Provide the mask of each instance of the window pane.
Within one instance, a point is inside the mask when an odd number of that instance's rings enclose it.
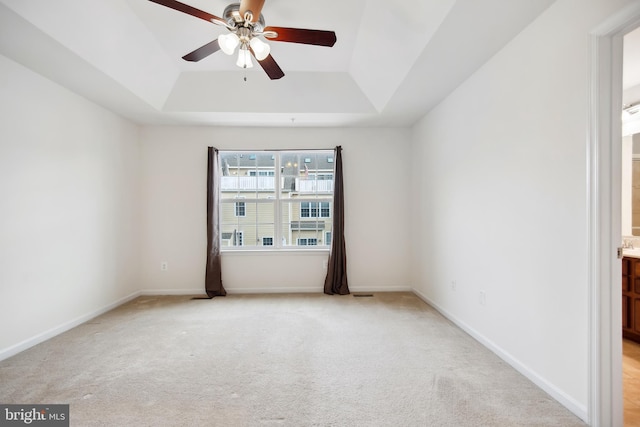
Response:
[[[301,246],[320,245],[325,246],[331,243],[325,243],[327,230],[330,233],[332,229],[332,221],[329,214],[331,203],[327,201],[304,201],[298,202],[294,200],[286,200],[281,203],[281,212],[288,214],[288,220],[284,215],[281,229],[288,245]]]
[[[267,247],[326,246],[330,244],[332,227],[333,169],[333,151],[321,151],[257,152],[220,152],[221,162],[221,238],[223,247]],[[280,192],[275,186],[277,182],[280,187]]]
[[[275,228],[273,224],[259,224],[258,227],[258,240],[257,244],[264,246],[273,246],[273,237],[275,234]],[[269,243],[267,245],[265,241]]]
[[[275,189],[275,160],[271,154],[261,153],[237,153],[225,152],[220,154],[221,165],[222,169],[221,186],[221,194],[261,193],[266,192],[273,193]]]
[[[296,181],[294,186],[296,194],[305,195],[319,194],[330,195],[333,191],[333,162],[329,162],[330,157],[325,153],[308,153],[300,155],[297,159],[292,158],[287,160],[287,164],[299,165],[291,169],[292,173],[292,179]]]

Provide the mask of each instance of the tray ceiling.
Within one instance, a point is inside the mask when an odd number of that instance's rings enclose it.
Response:
[[[374,0],[348,2],[335,0],[286,2],[282,0],[266,0],[263,12],[267,25],[336,31],[338,42],[331,48],[269,41],[272,55],[286,74],[281,80],[270,81],[259,66],[245,71],[235,66],[235,59],[218,52],[197,63],[186,62],[180,57],[227,31],[223,28],[145,0],[0,0],[0,53],[111,110],[140,123],[282,126],[336,126],[349,125],[404,126],[414,123],[468,77],[551,4],[553,0],[408,0],[401,2]],[[228,2],[220,0],[182,0],[187,4],[220,17]]]

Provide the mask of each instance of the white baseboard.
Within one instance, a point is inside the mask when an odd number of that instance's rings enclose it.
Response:
[[[0,361],[4,360],[17,354],[27,349],[43,342],[82,324],[121,305],[132,300],[140,295],[140,292],[135,292],[101,308],[92,312],[86,314],[64,323],[7,348],[0,350]]]
[[[286,293],[315,293],[322,292],[322,288],[317,288],[319,289],[304,287],[306,288],[278,288],[273,287],[269,288],[225,288],[228,295],[239,294],[263,294]],[[145,296],[163,296],[196,295],[207,296],[203,287],[198,289],[148,289],[140,291],[140,295]]]
[[[375,292],[412,292],[412,288],[408,286],[349,286],[350,292],[365,293],[370,292],[368,293]]]
[[[413,288],[412,292],[426,303],[435,309],[441,314],[479,342],[519,372],[585,422],[588,418],[588,411],[585,405],[581,404],[534,371],[529,368],[493,342],[437,304],[432,301],[419,291]]]
[[[198,295],[207,296],[203,288],[196,289],[148,289],[142,290],[138,293],[142,296],[158,296],[191,295]]]
[[[225,289],[228,295],[239,294],[270,294],[293,293],[323,293],[323,286],[316,287],[261,287],[257,288],[245,287],[226,287]],[[179,295],[206,295],[203,287],[196,289],[146,289],[139,292],[140,295],[145,296]],[[350,286],[350,291],[359,293],[366,292],[412,292],[412,288],[408,286]]]
[[[262,294],[285,293],[323,293],[325,288],[321,287],[308,287],[292,288],[293,287],[280,288],[226,288],[227,294]],[[411,288],[407,286],[379,286],[375,287],[367,286],[350,286],[349,289],[351,293],[356,292],[360,293],[365,292],[412,292]]]

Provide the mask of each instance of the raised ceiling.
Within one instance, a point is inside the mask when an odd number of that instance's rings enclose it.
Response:
[[[338,43],[332,48],[269,41],[272,55],[286,74],[281,80],[270,81],[259,66],[245,71],[235,66],[235,59],[218,52],[197,63],[185,62],[181,57],[227,31],[223,28],[145,0],[0,0],[0,53],[89,99],[139,123],[275,126],[340,126],[344,125],[405,126],[415,122],[453,90],[550,5],[555,0],[406,0],[399,2],[384,0],[348,1],[340,0],[267,0],[262,12],[268,25],[336,31]],[[228,2],[220,0],[182,0],[187,4],[220,17]]]

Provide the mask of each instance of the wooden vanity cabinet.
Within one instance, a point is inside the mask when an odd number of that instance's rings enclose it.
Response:
[[[622,319],[623,337],[640,343],[640,259],[635,258],[625,257],[622,261]]]

